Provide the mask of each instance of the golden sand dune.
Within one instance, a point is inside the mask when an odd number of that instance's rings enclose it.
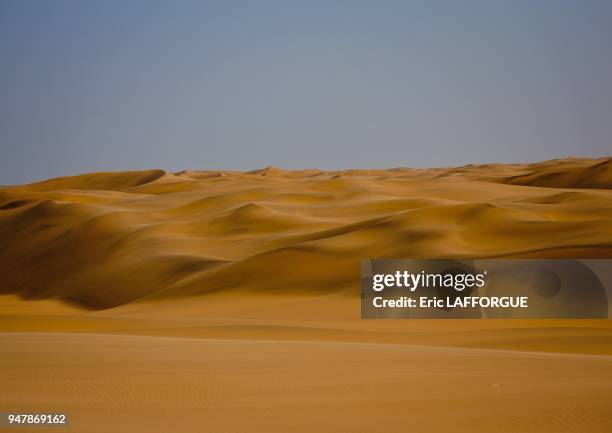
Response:
[[[159,179],[166,174],[163,170],[149,170],[145,171],[124,172],[106,173],[94,173],[75,176],[56,178],[30,184],[24,189],[32,191],[42,191],[65,190],[75,189],[76,190],[110,190],[119,191],[124,190],[151,182]]]
[[[580,163],[570,160],[553,161],[548,163],[534,164],[529,167],[529,172],[525,174],[513,176],[508,179],[509,183],[520,185],[527,185],[560,188],[589,188],[608,189],[612,188],[612,159],[605,159],[601,160],[588,161]]]
[[[159,170],[86,174],[0,189],[0,410],[70,412],[72,432],[159,432],[414,431],[443,432],[607,432],[612,430],[612,320],[360,320],[359,293],[361,258],[541,257],[612,258],[612,195],[609,159],[573,159],[529,164],[486,164],[453,168],[325,171],[311,170],[292,171],[273,167],[252,171],[185,171],[173,174]]]
[[[609,186],[610,160],[569,159],[526,165],[491,165],[425,170],[404,169],[327,172],[316,170],[290,171],[272,167],[248,172],[183,172],[172,175],[156,169],[141,172],[97,173],[56,179],[0,189],[0,288],[5,293],[17,293],[29,299],[56,298],[72,301],[93,309],[108,308],[141,299],[194,295],[226,290],[331,293],[342,290],[355,294],[361,258],[541,256],[556,257],[612,257],[612,191],[605,189],[582,189]]]

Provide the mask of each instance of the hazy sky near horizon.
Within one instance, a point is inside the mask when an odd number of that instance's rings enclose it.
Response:
[[[488,162],[523,162],[569,156],[603,156],[612,155],[612,1],[517,0],[445,1],[62,1],[0,0],[0,185],[92,171],[161,168],[172,171],[184,169],[251,169],[272,165],[289,168],[418,167]]]

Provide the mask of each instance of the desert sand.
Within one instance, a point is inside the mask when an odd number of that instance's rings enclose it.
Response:
[[[322,171],[318,170],[192,171],[170,173],[160,170],[87,174],[0,188],[0,411],[68,412],[71,424],[63,430],[83,432],[274,432],[299,431],[608,432],[612,430],[612,324],[606,320],[360,320],[359,295],[360,260],[366,258],[473,258],[513,257],[612,258],[612,159],[573,158],[530,164],[487,164],[454,168]]]

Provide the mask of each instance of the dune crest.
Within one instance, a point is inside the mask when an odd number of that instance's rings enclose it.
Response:
[[[162,170],[147,170],[143,171],[109,172],[90,173],[74,176],[60,177],[33,183],[27,185],[21,188],[27,191],[34,191],[38,192],[60,190],[103,190],[122,191],[154,181],[167,174]]]

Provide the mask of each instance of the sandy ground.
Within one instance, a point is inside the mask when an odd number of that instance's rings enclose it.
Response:
[[[361,258],[524,257],[612,258],[612,160],[566,159],[526,165],[492,165],[422,170],[285,171],[274,167],[247,173],[191,171],[172,174],[161,171],[89,174],[0,189],[0,411],[69,412],[71,426],[53,431],[124,432],[426,431],[431,432],[612,432],[612,320],[361,320],[359,316],[359,265]]]
[[[120,431],[165,432],[171,431],[252,432],[422,431],[435,432],[463,431],[480,432],[609,432],[612,421],[610,406],[612,383],[612,357],[360,343],[223,340],[70,333],[6,333],[0,335],[3,371],[0,404],[8,410],[61,411],[70,413],[71,426],[61,431],[98,432]]]
[[[0,407],[5,411],[68,412],[72,423],[61,431],[96,432],[297,432],[378,431],[478,432],[608,432],[612,426],[612,324],[604,320],[403,320],[363,321],[358,319],[358,302],[344,296],[300,297],[279,301],[277,297],[221,296],[131,305],[111,310],[89,312],[52,301],[23,301],[13,295],[0,297]],[[315,308],[318,304],[339,312],[337,317]],[[43,431],[22,428],[18,431]]]

